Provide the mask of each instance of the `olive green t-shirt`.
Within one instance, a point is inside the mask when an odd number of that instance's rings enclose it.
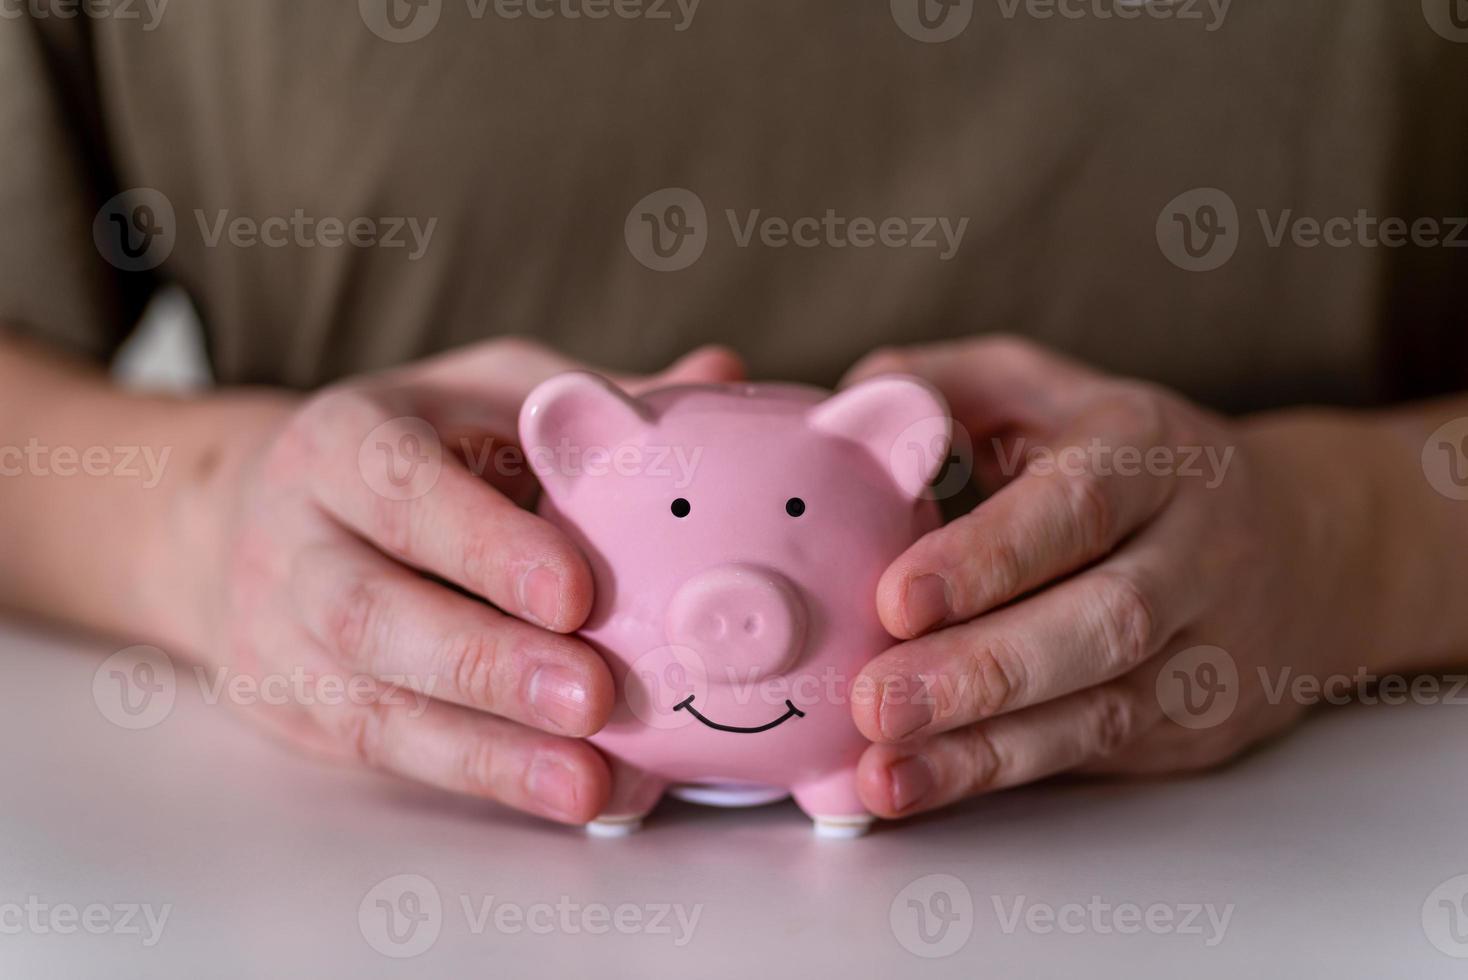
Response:
[[[92,359],[111,356],[161,284],[181,285],[199,310],[217,379],[304,388],[503,333],[528,335],[608,369],[653,369],[701,342],[726,342],[745,354],[754,376],[828,383],[874,347],[1001,331],[1024,334],[1105,368],[1154,379],[1234,411],[1299,401],[1365,403],[1468,387],[1468,0],[553,0],[0,0],[0,321]]]

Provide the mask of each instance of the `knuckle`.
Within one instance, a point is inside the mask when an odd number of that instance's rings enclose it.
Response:
[[[1005,770],[1005,763],[998,745],[983,724],[970,728],[962,744],[962,759],[965,767],[964,780],[966,794],[980,792],[999,786]]]
[[[896,373],[908,371],[912,363],[911,355],[900,348],[893,346],[882,346],[873,351],[864,358],[859,366],[867,373]]]
[[[522,356],[537,353],[545,349],[541,344],[523,335],[517,334],[505,334],[489,342],[491,347],[497,354],[508,357]]]
[[[1114,416],[1124,430],[1144,449],[1161,442],[1167,429],[1169,399],[1160,389],[1146,382],[1125,382],[1101,401],[1098,414]]]
[[[495,743],[492,739],[483,737],[471,737],[464,740],[457,754],[456,763],[459,778],[464,788],[473,795],[499,798],[496,760],[497,756]]]
[[[1018,595],[1025,586],[1027,577],[1026,564],[1020,549],[1007,533],[1001,533],[981,545],[984,571],[981,586],[985,598],[994,602],[1005,601]]]
[[[298,416],[302,424],[314,432],[332,432],[337,431],[365,433],[384,421],[385,413],[379,401],[370,391],[359,385],[345,385],[325,390],[307,402]]]
[[[1041,356],[1039,347],[1027,338],[1014,334],[1001,332],[987,335],[977,341],[976,346],[988,356],[1019,361],[1027,359],[1033,360]]]
[[[1100,757],[1111,756],[1131,743],[1137,732],[1139,714],[1131,698],[1114,691],[1099,693],[1093,710],[1091,739],[1096,755]]]
[[[967,699],[975,717],[989,717],[1006,711],[1021,697],[1025,684],[1023,659],[1009,642],[997,638],[989,642],[973,647],[969,652],[970,661],[967,670],[961,677],[961,682],[970,685]]]
[[[501,700],[498,695],[501,685],[502,650],[497,636],[489,632],[478,631],[453,636],[446,642],[442,655],[443,672],[455,691],[470,704],[487,707],[496,706]]]
[[[491,572],[499,563],[499,544],[488,535],[477,533],[467,533],[459,541],[459,562],[464,584],[472,586],[488,583],[491,577]]]
[[[421,509],[414,506],[416,501],[395,500],[389,497],[373,494],[368,498],[371,502],[371,535],[379,546],[398,556],[406,556],[412,553],[415,542],[419,536],[415,521],[415,513]]]
[[[1066,480],[1067,502],[1073,528],[1080,546],[1088,556],[1094,557],[1105,552],[1111,542],[1116,519],[1114,506],[1100,476],[1089,470],[1083,474]]]
[[[388,707],[375,701],[352,709],[341,714],[336,734],[342,739],[354,758],[370,768],[385,768],[387,744],[386,734]]]
[[[365,667],[372,645],[370,639],[374,630],[380,627],[381,599],[376,589],[365,580],[356,580],[346,586],[328,614],[327,639],[333,649],[347,664],[357,667]]]
[[[1108,668],[1114,674],[1124,673],[1142,663],[1151,654],[1156,630],[1156,620],[1152,606],[1144,590],[1132,576],[1112,571],[1097,572],[1100,577],[1099,597],[1096,601],[1098,625]]]

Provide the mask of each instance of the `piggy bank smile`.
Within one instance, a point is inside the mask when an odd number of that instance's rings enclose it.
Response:
[[[793,718],[804,718],[806,713],[799,709],[789,700],[785,700],[786,712],[778,718],[763,725],[752,727],[744,727],[725,725],[711,720],[692,706],[696,695],[691,695],[673,707],[674,711],[685,710],[703,725],[713,730],[738,734],[754,734],[770,730]]]

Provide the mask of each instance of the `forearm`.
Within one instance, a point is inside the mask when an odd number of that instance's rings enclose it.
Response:
[[[115,634],[150,639],[183,650],[204,642],[211,579],[207,572],[227,543],[220,503],[232,472],[242,465],[250,446],[267,434],[283,415],[289,399],[269,393],[226,393],[191,399],[124,392],[97,370],[72,363],[32,345],[0,338],[0,602],[10,608]]]
[[[1468,606],[1461,587],[1468,575],[1468,501],[1454,499],[1439,491],[1424,470],[1424,446],[1443,423],[1468,415],[1468,396],[1374,413],[1313,410],[1272,413],[1249,420],[1245,437],[1271,448],[1282,469],[1301,486],[1298,498],[1313,502],[1299,515],[1305,550],[1319,565],[1314,581],[1332,613],[1338,635],[1327,640],[1349,651],[1349,665],[1379,671],[1414,672],[1468,666]]]

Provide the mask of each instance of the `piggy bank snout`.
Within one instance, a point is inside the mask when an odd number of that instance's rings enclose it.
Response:
[[[673,596],[666,613],[666,633],[671,644],[693,651],[692,664],[709,683],[740,683],[783,672],[798,660],[806,637],[806,609],[799,592],[785,577],[771,570],[745,565],[726,565],[707,570],[684,583]]]

